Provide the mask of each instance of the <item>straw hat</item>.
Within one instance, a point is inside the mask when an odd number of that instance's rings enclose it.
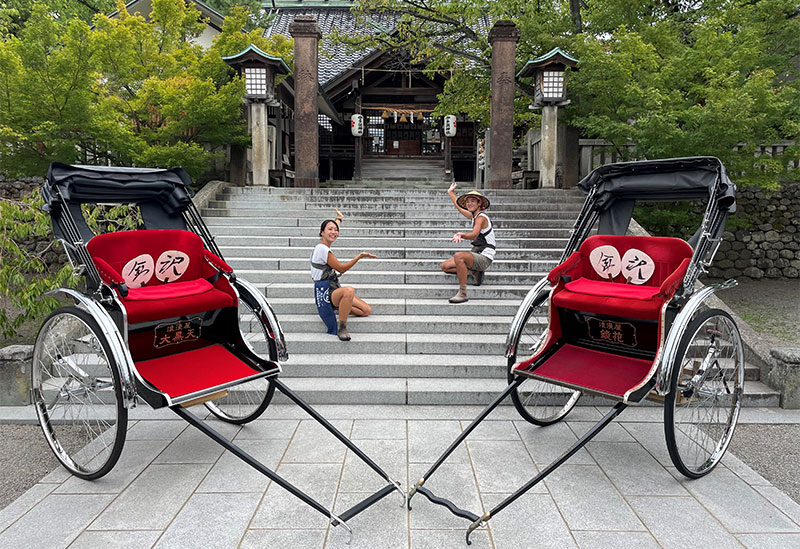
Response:
[[[464,194],[457,199],[458,206],[462,208],[466,208],[465,204],[468,197],[473,196],[479,198],[481,201],[481,205],[482,209],[488,209],[490,205],[489,199],[478,191],[477,190],[473,190]]]

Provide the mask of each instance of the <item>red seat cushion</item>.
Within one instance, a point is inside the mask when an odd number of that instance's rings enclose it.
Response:
[[[147,286],[139,288],[130,289],[125,301],[146,301],[168,299],[199,295],[213,289],[212,283],[204,279],[198,279],[184,282],[177,282],[156,286]]]
[[[612,316],[625,317],[649,320],[658,320],[661,307],[665,300],[661,298],[657,298],[648,300],[583,294],[569,291],[565,288],[553,296],[552,302],[555,307]]]
[[[592,280],[581,278],[566,284],[566,289],[572,292],[592,296],[608,296],[627,299],[642,300],[648,300],[653,298],[659,291],[659,287],[643,285],[639,286],[632,284],[625,284]]]
[[[128,316],[128,323],[133,324],[199,313],[237,305],[234,296],[214,287],[209,290],[199,294],[184,295],[167,299],[123,300]],[[165,286],[178,285],[182,283],[173,283]],[[139,290],[146,290],[150,288],[143,288]]]

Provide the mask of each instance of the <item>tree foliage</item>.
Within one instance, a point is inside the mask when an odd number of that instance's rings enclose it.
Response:
[[[440,98],[439,114],[463,112],[486,127],[489,123],[489,93],[491,50],[487,39],[489,27],[499,19],[512,19],[522,33],[517,48],[517,67],[557,46],[580,59],[578,70],[567,73],[571,105],[560,112],[563,120],[582,129],[583,136],[608,140],[621,158],[650,158],[716,154],[743,183],[772,188],[783,178],[799,176],[787,172],[788,161],[799,155],[797,146],[788,148],[781,159],[757,154],[760,146],[797,137],[800,132],[800,13],[794,0],[713,0],[705,2],[630,0],[541,0],[535,3],[518,0],[500,0],[490,3],[474,0],[362,0],[354,10],[366,25],[377,15],[398,14],[395,27],[369,36],[340,37],[354,48],[379,48],[397,51],[415,62],[451,75]],[[514,123],[529,126],[530,82],[518,81]]]
[[[17,12],[27,14],[24,24],[0,35],[0,171],[11,176],[44,174],[51,161],[150,166],[182,166],[195,178],[209,170],[221,145],[247,143],[249,139],[240,113],[245,88],[241,78],[232,77],[222,57],[237,53],[252,44],[291,63],[292,41],[283,37],[265,39],[261,30],[241,31],[251,18],[246,8],[232,8],[212,46],[205,51],[191,41],[204,29],[196,9],[182,0],[153,0],[150,20],[128,13],[120,1],[118,17],[95,15],[92,28],[82,17],[70,16],[58,6],[72,5],[67,1],[27,4],[21,0],[12,2]],[[48,289],[76,283],[68,266],[48,271],[44,257],[56,244],[46,245],[50,229],[49,217],[39,209],[42,199],[36,194],[22,201],[0,200],[0,290],[20,313],[0,310],[0,333],[10,337],[24,323],[38,318],[55,306],[55,301],[42,295]],[[137,211],[127,206],[107,207],[97,206],[83,210],[90,227],[98,233],[137,227]],[[11,2],[0,3],[0,17],[6,17],[10,8]]]
[[[42,174],[52,161],[152,166],[183,166],[195,179],[212,166],[222,145],[247,143],[249,139],[240,113],[244,88],[241,78],[232,78],[222,56],[239,52],[252,42],[271,54],[287,57],[292,51],[292,42],[284,38],[264,39],[262,30],[241,31],[251,15],[243,8],[233,8],[210,49],[205,50],[191,41],[205,28],[197,9],[182,0],[153,0],[149,20],[128,13],[120,0],[116,17],[95,15],[93,28],[79,18],[59,18],[41,2],[32,5],[30,18],[17,35],[7,36],[0,43],[0,154],[3,158],[2,170],[11,175]]]

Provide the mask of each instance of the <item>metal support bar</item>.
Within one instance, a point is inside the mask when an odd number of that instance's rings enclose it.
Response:
[[[353,452],[372,469],[388,482],[390,483],[403,495],[405,504],[406,493],[402,488],[399,482],[391,479],[388,474],[351,441],[338,430],[321,415],[278,379],[276,377],[272,382],[278,390],[299,406]]]
[[[381,490],[371,495],[355,505],[338,516],[343,520],[348,520],[379,501],[395,490],[396,486],[393,484],[389,484]]]
[[[408,497],[408,508],[411,509],[410,504],[411,499],[414,495],[424,483],[439,467],[460,444],[477,426],[482,421],[517,387],[528,378],[518,377],[493,401],[485,408],[447,449],[414,486],[409,492]]]
[[[249,465],[292,494],[334,522],[338,520],[327,508],[303,492],[274,472],[240,448],[181,406],[172,406],[171,409],[178,415]]]
[[[525,484],[501,502],[487,513],[487,518],[482,518],[474,522],[470,527],[467,533],[467,544],[470,544],[469,535],[477,528],[483,524],[488,520],[488,516],[494,516],[541,481],[589,442],[613,420],[617,416],[628,406],[624,402],[618,402],[609,412],[557,459],[541,470],[539,474]]]

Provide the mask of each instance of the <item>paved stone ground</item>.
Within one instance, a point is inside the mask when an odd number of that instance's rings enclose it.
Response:
[[[108,476],[95,482],[80,481],[58,467],[0,513],[0,547],[282,547],[287,548],[346,547],[347,534],[327,524],[326,519],[253,471],[168,412],[140,408],[132,412],[127,442],[120,462]],[[542,484],[503,511],[473,535],[473,547],[518,548],[541,547],[800,547],[800,506],[730,453],[710,476],[692,482],[682,478],[671,465],[664,440],[661,408],[631,408]],[[606,410],[578,406],[565,423],[539,429],[521,421],[512,407],[502,407],[489,418],[425,485],[475,513],[492,507],[556,456]],[[295,406],[273,404],[259,421],[242,428],[215,422],[213,426],[327,506],[341,512],[385,483]],[[473,407],[422,406],[319,406],[319,410],[406,487],[419,476],[480,409]],[[400,496],[394,493],[350,521],[355,533],[351,547],[391,548],[463,547],[467,522],[417,496],[412,512],[400,507]],[[800,424],[800,412],[766,409],[744,409],[742,424]],[[23,409],[5,420],[23,420],[31,411]]]

